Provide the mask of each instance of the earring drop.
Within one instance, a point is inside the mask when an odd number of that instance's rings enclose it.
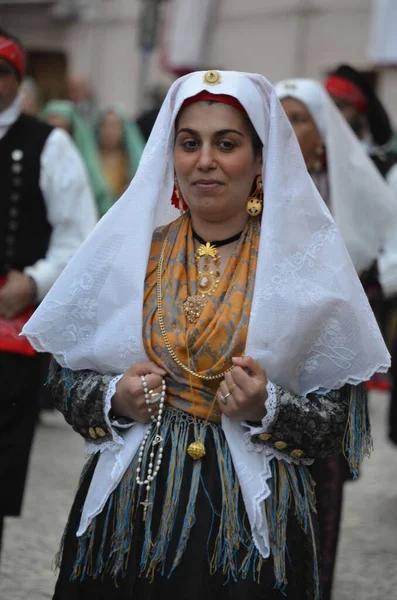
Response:
[[[246,210],[249,215],[253,217],[260,215],[262,211],[263,199],[263,185],[261,176],[257,176],[256,181],[256,187],[253,195],[249,198],[246,206]]]

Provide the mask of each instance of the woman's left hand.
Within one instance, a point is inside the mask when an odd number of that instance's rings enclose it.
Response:
[[[267,376],[265,370],[252,357],[232,358],[234,366],[232,370],[225,375],[225,378],[220,385],[217,395],[217,400],[222,413],[229,417],[247,421],[260,422],[266,414],[265,402],[267,399]]]

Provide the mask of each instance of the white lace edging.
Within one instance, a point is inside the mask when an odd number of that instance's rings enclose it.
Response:
[[[267,392],[267,398],[265,402],[266,412],[266,416],[262,419],[261,426],[256,427],[248,424],[247,422],[242,422],[242,426],[250,428],[249,432],[250,436],[255,435],[266,432],[271,425],[276,419],[278,415],[278,402],[276,390],[275,386],[272,382],[268,381],[266,388]]]
[[[279,451],[274,448],[263,443],[256,443],[252,442],[252,436],[267,432],[272,423],[276,420],[279,412],[279,404],[275,385],[270,380],[267,384],[268,399],[264,402],[267,410],[266,416],[262,419],[262,426],[258,427],[251,426],[247,423],[243,421],[242,425],[250,429],[242,435],[248,451],[264,454],[270,458],[275,458],[289,463],[308,465],[313,463],[315,459],[299,458],[293,458],[289,455]]]
[[[94,443],[86,440],[86,454],[92,454],[108,450],[113,453],[118,452],[124,445],[124,440],[115,427],[122,429],[130,429],[135,423],[125,424],[120,424],[116,421],[111,421],[109,417],[109,413],[112,407],[111,402],[116,390],[116,385],[123,375],[118,375],[111,380],[107,389],[104,400],[104,417],[108,426],[108,430],[112,432],[112,440],[106,441],[102,443]]]

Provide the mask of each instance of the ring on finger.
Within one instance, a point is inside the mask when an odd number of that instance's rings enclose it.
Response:
[[[231,394],[229,391],[227,394],[223,396],[223,395],[220,396],[220,400],[225,406],[227,403],[227,399]]]
[[[233,390],[238,386],[234,383],[229,387],[228,386],[228,390],[229,394],[232,394]]]
[[[227,400],[225,400],[225,398],[222,393],[219,392],[219,399],[222,404],[227,404]]]

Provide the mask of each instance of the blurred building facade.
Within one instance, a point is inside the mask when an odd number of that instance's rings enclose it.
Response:
[[[341,62],[348,62],[357,68],[368,71],[376,83],[378,91],[397,124],[397,70],[394,65],[375,67],[369,58],[368,51],[373,0],[244,0],[214,0],[216,7],[212,19],[204,67],[260,72],[273,81],[292,76],[314,77],[321,80],[328,70]],[[119,101],[126,105],[132,114],[137,113],[142,84],[153,85],[159,78],[166,82],[170,80],[161,71],[158,48],[144,64],[146,73],[142,73],[142,53],[139,48],[140,9],[144,0],[0,0],[0,25],[21,37],[31,55],[31,74],[44,82],[47,96],[63,95],[64,76],[68,72],[79,73],[89,79],[99,105]],[[160,4],[164,10],[165,0]]]

